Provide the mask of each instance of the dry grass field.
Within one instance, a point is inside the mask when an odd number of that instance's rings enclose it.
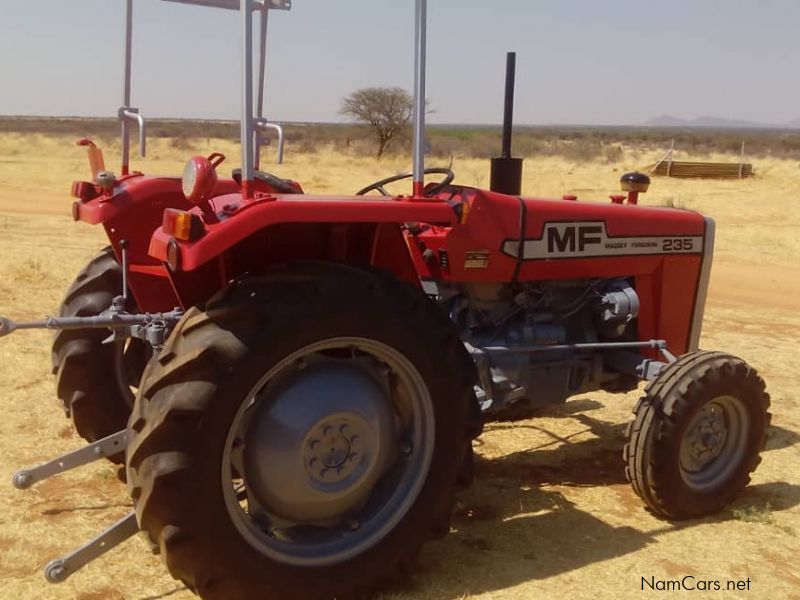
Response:
[[[800,170],[796,161],[754,158],[755,178],[723,182],[656,179],[644,201],[703,211],[718,220],[718,242],[702,346],[737,353],[760,369],[772,396],[773,423],[763,461],[746,493],[729,509],[712,518],[676,523],[660,520],[647,513],[625,481],[621,459],[624,427],[637,396],[592,393],[518,423],[489,424],[477,443],[477,482],[460,500],[450,536],[423,549],[418,572],[401,588],[386,592],[386,599],[413,599],[570,597],[642,597],[642,578],[673,579],[688,575],[711,580],[750,579],[750,592],[718,592],[709,597],[800,598],[800,432],[800,378],[796,350],[800,327]],[[57,587],[46,584],[40,572],[45,563],[80,544],[130,509],[128,497],[112,466],[103,462],[50,480],[22,493],[9,485],[14,470],[81,446],[56,404],[49,363],[49,333],[20,332],[0,342],[0,598],[150,599],[191,597],[135,537]],[[71,222],[69,182],[87,175],[84,153],[68,137],[5,133],[0,136],[0,313],[27,319],[53,312],[74,274],[105,244],[101,229]],[[558,197],[566,192],[601,201],[617,190],[618,175],[657,157],[625,150],[617,162],[571,162],[563,158],[527,159],[524,193]],[[311,192],[351,192],[367,182],[407,169],[408,161],[392,158],[383,161],[331,152],[295,153],[289,147],[286,163],[274,172],[300,180]],[[229,141],[153,139],[148,159],[135,165],[146,172],[178,174],[188,155],[219,150],[235,158],[238,149]],[[482,160],[455,158],[456,182],[487,186],[489,166]],[[112,169],[118,153],[106,147],[107,162]]]

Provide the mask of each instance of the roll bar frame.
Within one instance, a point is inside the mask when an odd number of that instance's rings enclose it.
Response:
[[[270,10],[291,10],[292,0],[163,0],[169,2],[241,11],[242,18],[242,103],[240,133],[242,152],[242,192],[245,197],[252,197],[254,173],[260,166],[260,149],[266,130],[275,130],[278,136],[277,163],[283,163],[284,135],[281,125],[270,121],[263,116],[264,94],[266,75],[268,20]],[[415,0],[415,34],[413,152],[413,196],[420,197],[424,196],[426,77],[426,42],[427,0]],[[139,127],[139,155],[144,158],[146,150],[146,121],[137,107],[131,107],[132,37],[133,0],[126,0],[124,57],[123,101],[118,111],[122,136],[122,174],[127,175],[129,171],[130,145],[130,125],[135,122]],[[258,89],[254,116],[253,63],[253,14],[256,10],[260,11]]]

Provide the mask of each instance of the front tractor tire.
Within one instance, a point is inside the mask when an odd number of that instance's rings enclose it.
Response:
[[[203,310],[192,308],[178,325],[159,356],[148,365],[130,421],[127,457],[128,483],[140,526],[162,555],[171,574],[204,598],[339,598],[368,591],[403,571],[425,541],[448,533],[453,494],[472,459],[471,439],[479,432],[480,417],[473,391],[474,367],[450,321],[420,291],[384,273],[329,263],[305,262],[279,268],[262,277],[240,281],[217,295]]]
[[[770,421],[769,396],[765,391],[765,383],[755,370],[739,358],[720,352],[697,351],[683,356],[664,370],[646,389],[635,410],[635,418],[628,428],[628,442],[624,448],[625,472],[635,491],[655,514],[671,519],[697,518],[717,512],[732,500],[750,482],[750,475],[760,462]]]
[[[142,341],[133,339],[122,342],[103,343],[112,333],[105,329],[58,330],[52,345],[52,365],[56,380],[57,395],[68,417],[72,419],[76,432],[90,443],[126,428],[133,403],[134,392],[147,360],[147,352]],[[106,247],[80,272],[68,290],[58,312],[60,317],[96,316],[111,307],[113,298],[122,293],[122,271],[111,247]],[[122,462],[122,454],[111,457],[114,462]],[[136,306],[128,306],[129,312],[136,312]]]

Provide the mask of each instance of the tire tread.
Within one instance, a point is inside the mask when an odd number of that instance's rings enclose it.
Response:
[[[634,410],[635,417],[629,424],[626,433],[627,441],[623,449],[626,478],[651,511],[660,516],[674,519],[693,518],[716,511],[730,501],[749,481],[749,475],[761,461],[760,454],[766,442],[766,432],[770,422],[769,406],[770,400],[764,381],[755,370],[739,358],[717,351],[699,351],[681,356],[678,361],[666,367],[659,377],[647,385]],[[746,458],[746,466],[723,489],[716,491],[715,499],[693,506],[682,505],[674,500],[676,483],[670,475],[669,460],[663,448],[676,443],[680,424],[693,410],[693,401],[707,389],[728,377],[737,377],[743,385],[754,393],[756,399],[751,409],[762,416],[763,428],[758,431],[753,450]]]

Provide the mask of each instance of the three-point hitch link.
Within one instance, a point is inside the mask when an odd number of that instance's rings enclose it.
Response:
[[[64,454],[37,466],[17,471],[12,478],[12,485],[16,488],[21,490],[29,488],[40,481],[61,473],[112,455],[125,451],[126,446],[127,430],[122,430],[98,441],[94,442],[75,451]]]
[[[44,570],[45,579],[51,583],[59,583],[64,581],[72,574],[84,566],[107,552],[135,534],[139,530],[134,512],[130,512],[122,518],[85,544],[62,557],[54,560],[47,564]],[[127,430],[122,430],[118,432],[75,451],[64,454],[37,466],[21,470],[13,475],[12,484],[18,489],[27,489],[38,482],[58,474],[124,451],[127,443]]]
[[[60,583],[64,581],[73,573],[134,535],[140,530],[136,520],[135,513],[132,511],[97,536],[82,546],[68,554],[47,564],[44,569],[44,575],[49,583]]]
[[[17,330],[32,329],[52,329],[57,330],[80,329],[109,329],[112,333],[107,342],[133,337],[147,341],[156,351],[163,347],[167,335],[184,314],[179,308],[163,313],[130,314],[124,311],[126,296],[115,297],[111,309],[97,316],[81,317],[48,317],[42,320],[26,322],[17,322],[0,316],[0,338]],[[66,471],[125,451],[127,443],[127,431],[123,430],[76,450],[59,456],[45,463],[18,471],[12,478],[12,484],[18,489],[26,489],[43,480]],[[139,530],[134,511],[129,513],[83,545],[64,556],[50,562],[44,569],[45,578],[51,583],[62,582],[79,569],[107,552],[135,534]]]
[[[183,314],[182,309],[176,308],[171,311],[162,313],[150,313],[132,314],[111,309],[97,316],[83,317],[57,317],[49,316],[42,320],[23,322],[17,322],[5,317],[0,317],[0,338],[19,330],[32,329],[70,330],[91,328],[100,329],[109,329],[123,337],[135,337],[145,340],[155,348],[161,348],[170,329],[179,321]]]

